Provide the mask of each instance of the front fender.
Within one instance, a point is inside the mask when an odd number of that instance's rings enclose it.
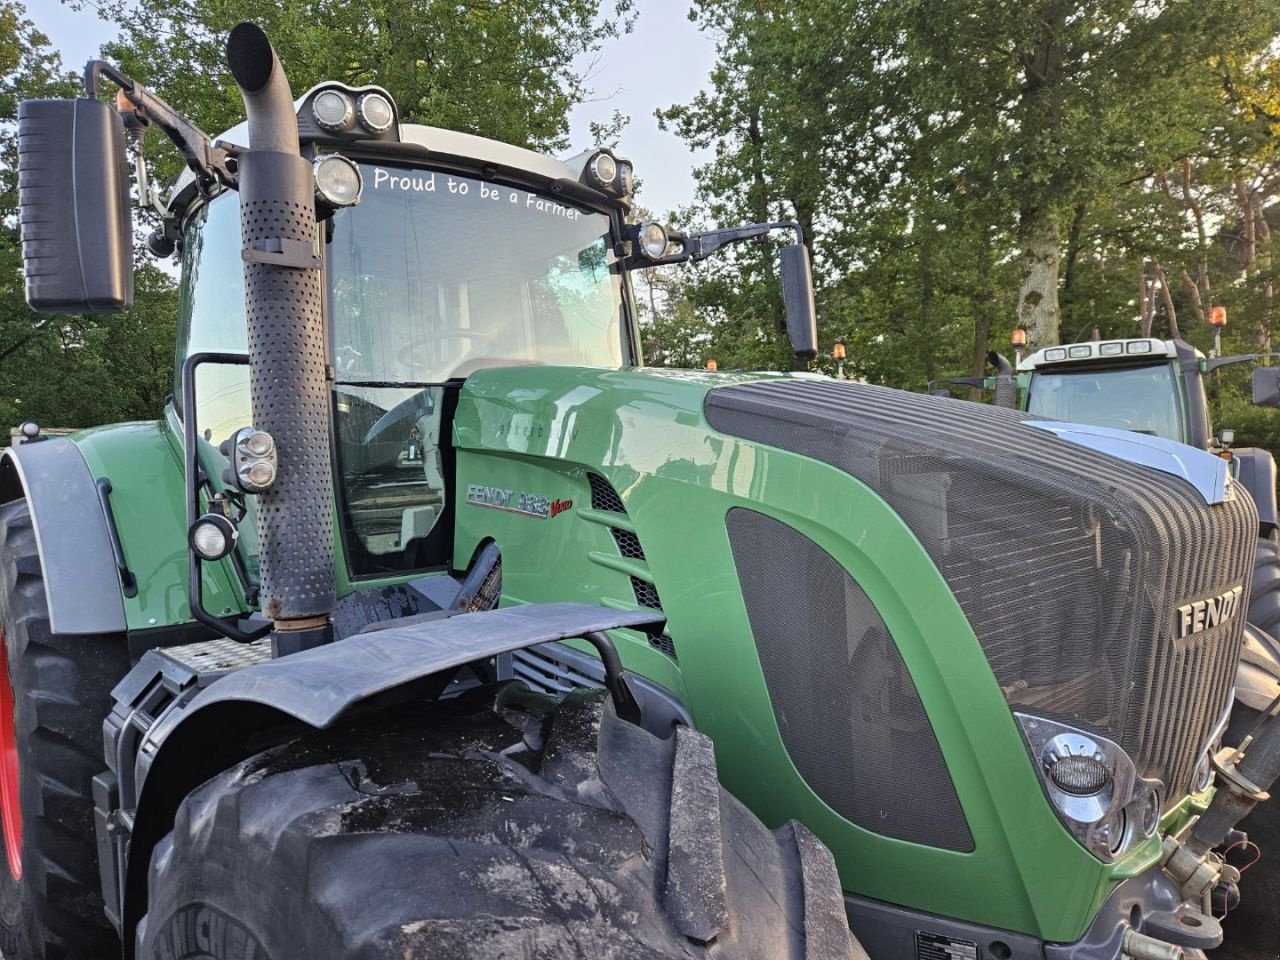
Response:
[[[59,635],[121,633],[127,628],[122,582],[112,545],[112,532],[101,503],[95,477],[76,444],[65,437],[11,446],[0,460],[0,503],[27,498],[44,577],[51,630]]]

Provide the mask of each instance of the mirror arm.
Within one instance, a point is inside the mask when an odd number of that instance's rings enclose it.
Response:
[[[632,255],[626,262],[627,269],[645,268],[705,260],[721,248],[727,245],[761,237],[773,231],[782,229],[795,231],[797,244],[803,244],[803,231],[799,224],[793,221],[778,221],[762,224],[755,224],[691,234],[673,229],[668,230],[669,239],[680,247],[678,251],[656,259],[645,259]]]
[[[766,223],[749,225],[710,231],[688,236],[686,249],[689,253],[688,259],[697,262],[707,258],[724,246],[764,236],[773,231],[783,229],[793,230],[796,235],[796,242],[803,244],[803,233],[798,223],[791,221],[778,221]]]
[[[1222,367],[1247,362],[1280,357],[1280,353],[1260,353],[1208,359],[1207,363],[1206,372],[1212,372]]]
[[[206,189],[220,183],[233,188],[238,184],[234,173],[226,163],[239,150],[222,144],[213,145],[208,136],[185,117],[147,89],[124,74],[112,64],[101,60],[92,60],[86,65],[84,77],[86,93],[91,99],[99,99],[100,81],[103,76],[118,84],[122,95],[134,108],[134,118],[125,117],[126,127],[135,133],[135,143],[140,150],[140,140],[147,127],[154,124],[166,134]]]

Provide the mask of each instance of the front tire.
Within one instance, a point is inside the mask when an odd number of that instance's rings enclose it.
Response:
[[[149,912],[138,929],[139,958],[254,956],[258,960],[345,958],[661,960],[678,957],[759,960],[847,960],[865,957],[848,931],[833,857],[805,828],[793,823],[771,832],[719,787],[710,740],[684,727],[665,741],[618,719],[602,693],[578,691],[559,704],[514,683],[301,738],[266,751],[213,778],[183,801],[172,832],[153,852],[149,884]]]
[[[130,667],[125,640],[119,635],[59,636],[51,632],[41,564],[27,503],[21,500],[0,506],[0,628],[3,632],[4,661],[0,668],[0,840],[0,947],[6,960],[45,960],[105,957],[119,952],[119,941],[104,915],[97,859],[91,779],[104,770],[102,724],[111,707],[110,691]]]

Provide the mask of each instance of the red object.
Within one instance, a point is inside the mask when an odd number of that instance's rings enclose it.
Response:
[[[714,371],[718,370],[718,362],[713,358],[708,360],[706,365],[706,369],[710,371]]]
[[[834,344],[832,355],[834,359],[841,360],[845,359],[846,355],[845,343],[838,341]]]
[[[1018,347],[1025,347],[1027,342],[1027,334],[1025,329],[1021,327],[1015,327],[1012,332],[1010,340],[1011,345]]]
[[[1213,306],[1210,311],[1209,321],[1210,325],[1221,327],[1226,325],[1227,321],[1227,315],[1225,306]]]
[[[3,631],[0,631],[0,817],[9,869],[15,880],[20,880],[22,875],[21,852],[22,830],[22,819],[19,795],[19,768],[14,716],[14,697],[8,671],[7,654],[3,639]]]

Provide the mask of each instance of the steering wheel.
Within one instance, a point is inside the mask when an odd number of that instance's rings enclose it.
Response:
[[[1147,420],[1147,415],[1137,408],[1121,408],[1111,409],[1105,416],[1094,419],[1096,425],[1133,431],[1135,428],[1135,423]]]
[[[475,351],[477,345],[481,344],[496,345],[498,339],[493,335],[466,328],[458,327],[419,332],[402,343],[395,350],[393,361],[409,376],[414,372],[409,358],[442,340],[463,339],[472,341],[473,345],[460,360],[464,360]]]

